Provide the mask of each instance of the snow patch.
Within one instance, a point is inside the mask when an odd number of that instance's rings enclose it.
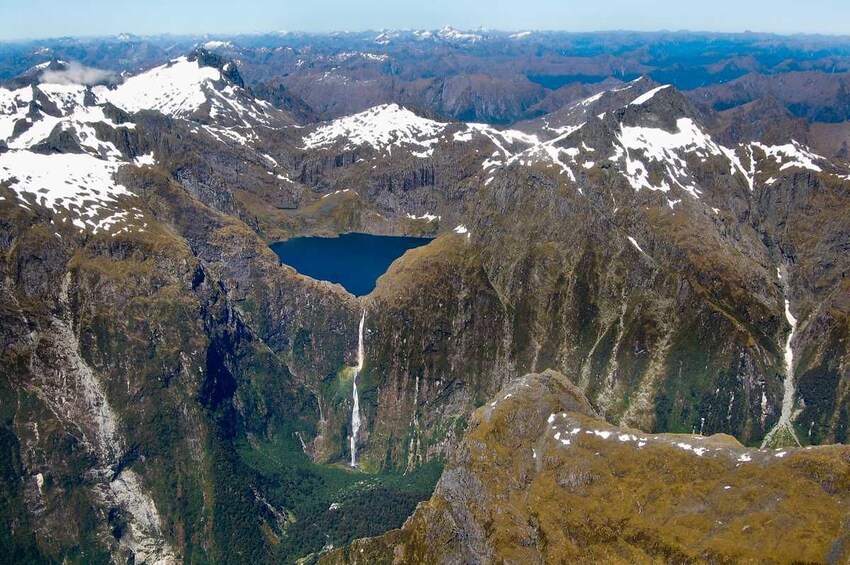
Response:
[[[340,194],[346,193],[352,191],[349,189],[341,189],[343,190],[338,190],[328,194],[322,196],[321,199],[323,199],[334,196]]]
[[[420,216],[416,216],[408,213],[407,212],[406,217],[413,220],[425,220],[430,223],[436,220],[440,220],[441,216],[429,214],[424,214]]]
[[[454,29],[450,26],[446,26],[437,33],[438,37],[444,40],[450,41],[474,43],[481,40],[482,36],[478,34],[462,32]]]
[[[627,236],[627,238],[634,248],[642,254],[649,258],[651,258],[640,246],[634,238],[630,236]]]
[[[127,211],[118,199],[133,196],[126,188],[115,181],[114,176],[121,163],[105,161],[86,154],[65,154],[43,155],[25,151],[9,151],[0,155],[0,182],[12,181],[11,187],[23,205],[36,204],[57,213],[65,211],[72,213],[72,224],[80,229],[95,232],[103,230],[107,231],[119,221],[126,218]],[[135,209],[134,216],[141,214]]]
[[[768,158],[772,159],[780,165],[780,170],[783,171],[795,167],[810,170],[816,172],[822,172],[822,168],[814,162],[823,159],[823,158],[806,149],[796,141],[792,141],[792,143],[778,146],[770,146],[759,143],[754,143],[751,145],[762,150]]]
[[[652,99],[659,92],[670,87],[672,85],[663,85],[649,91],[633,100],[629,105],[631,106],[640,105],[644,104]]]
[[[154,153],[152,152],[145,155],[138,156],[133,162],[138,166],[151,166],[155,165],[155,160]]]
[[[639,190],[643,188],[668,192],[671,188],[666,180],[657,186],[650,183],[648,170],[644,162],[631,154],[638,153],[646,160],[659,163],[665,168],[667,179],[698,200],[700,192],[690,175],[683,155],[694,155],[705,158],[724,154],[723,150],[689,118],[680,118],[677,122],[677,131],[669,132],[659,128],[635,127],[622,127],[618,138],[619,146],[615,146],[615,159],[625,160],[625,175],[634,189]]]
[[[681,449],[695,453],[698,456],[703,456],[708,450],[707,448],[695,447],[689,444],[682,442],[678,442],[674,445]]]
[[[578,105],[583,106],[588,106],[594,103],[602,98],[607,91],[603,91],[587,98],[579,102]]]

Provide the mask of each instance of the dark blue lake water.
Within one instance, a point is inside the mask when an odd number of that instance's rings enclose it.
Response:
[[[375,288],[378,277],[384,273],[394,261],[408,250],[425,245],[430,242],[431,238],[380,236],[353,233],[334,238],[314,237],[300,237],[271,245],[272,250],[277,254],[281,262],[294,268],[300,273],[313,278],[341,284],[348,291],[356,296],[366,295]]]

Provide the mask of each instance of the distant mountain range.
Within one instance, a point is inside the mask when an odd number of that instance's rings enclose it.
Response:
[[[689,92],[691,101],[721,110],[772,94],[795,115],[819,121],[839,122],[850,119],[846,90],[847,73],[850,69],[850,38],[754,34],[636,33],[622,32],[596,33],[459,31],[447,28],[428,31],[396,31],[320,34],[294,33],[224,37],[140,37],[127,35],[92,40],[58,39],[0,45],[0,79],[10,79],[52,58],[78,61],[88,66],[130,74],[160,64],[200,46],[236,61],[249,87],[272,103],[281,103],[280,88],[313,109],[316,118],[330,118],[361,111],[380,103],[398,102],[443,117],[506,124],[547,113],[578,97],[577,88],[588,95],[612,85],[611,81],[629,81],[642,75]]]

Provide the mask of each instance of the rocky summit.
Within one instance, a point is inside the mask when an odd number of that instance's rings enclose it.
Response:
[[[846,447],[850,396],[850,133],[845,90],[850,53],[843,39],[711,34],[594,34],[467,32],[446,30],[188,38],[125,37],[3,45],[0,60],[0,562],[17,563],[845,563],[849,558],[850,453]],[[394,261],[364,297],[283,264],[269,246],[298,237],[332,237],[350,233],[427,238]],[[348,268],[374,260],[364,248]]]

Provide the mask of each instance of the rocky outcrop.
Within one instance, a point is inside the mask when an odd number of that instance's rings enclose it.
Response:
[[[79,154],[83,152],[73,131],[64,130],[61,126],[57,126],[46,139],[30,148],[33,152],[45,154],[60,153],[75,153]]]
[[[730,436],[653,435],[626,428],[615,428],[599,419],[579,390],[563,375],[550,371],[518,378],[472,415],[469,432],[449,461],[432,499],[420,505],[402,529],[322,555],[320,563],[478,563],[511,562],[533,563],[578,562],[632,563],[646,561],[678,562],[799,561],[842,563],[850,553],[847,502],[850,497],[849,448],[842,446],[777,451],[746,449]]]
[[[193,61],[197,61],[200,65],[214,68],[220,70],[225,80],[241,88],[245,86],[244,82],[235,63],[224,58],[203,48],[198,48],[188,55],[188,60]]]

